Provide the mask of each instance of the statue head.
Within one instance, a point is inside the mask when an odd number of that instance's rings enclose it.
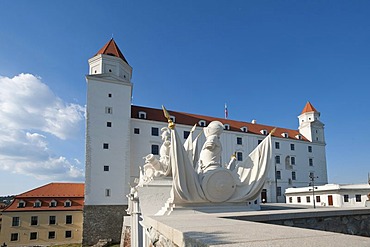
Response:
[[[213,135],[215,135],[220,136],[223,131],[224,127],[224,126],[221,122],[217,121],[212,121],[208,126],[204,128],[204,133],[206,137]]]
[[[168,127],[164,127],[162,128],[161,129],[162,132],[161,137],[163,141],[168,141],[170,139],[171,133],[169,128]]]

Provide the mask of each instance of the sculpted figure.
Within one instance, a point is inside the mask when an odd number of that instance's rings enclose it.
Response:
[[[222,123],[218,121],[213,121],[207,126],[209,127],[204,128],[204,133],[206,137],[206,140],[201,150],[199,160],[199,172],[205,173],[207,171],[216,169],[221,167],[221,156],[222,148],[221,143],[219,139],[221,134],[223,131],[224,127]]]
[[[152,154],[148,154],[148,155],[144,157],[145,161],[144,170],[144,177],[148,183],[153,177],[157,177],[163,175],[168,175],[170,171],[169,172],[170,166],[170,159],[169,155],[171,142],[170,139],[170,134],[171,136],[170,130],[166,127],[165,127],[161,129],[162,133],[161,135],[163,143],[162,144],[159,153],[160,157],[159,160]]]

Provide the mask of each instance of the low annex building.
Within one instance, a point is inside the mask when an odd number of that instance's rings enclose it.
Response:
[[[4,243],[8,246],[42,246],[60,244],[81,243],[82,239],[83,206],[84,204],[84,184],[80,183],[51,183],[32,190],[28,191],[16,196],[13,201],[2,213],[2,227],[0,235],[0,243]]]
[[[365,207],[366,201],[370,200],[367,195],[370,195],[370,184],[351,184],[347,185],[333,184],[327,184],[322,186],[315,186],[313,192],[313,187],[289,188],[285,190],[286,201],[288,204],[307,205],[313,205],[314,201],[316,206],[337,207]]]

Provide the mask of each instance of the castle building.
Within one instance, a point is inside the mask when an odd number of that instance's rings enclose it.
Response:
[[[10,246],[47,246],[61,244],[68,244],[81,243],[82,239],[83,208],[84,198],[84,184],[80,183],[51,183],[32,190],[28,191],[16,196],[11,204],[2,211],[2,224],[0,236],[0,243]]]
[[[161,128],[167,126],[167,121],[161,109],[150,108],[131,104],[133,85],[131,81],[132,75],[132,68],[129,64],[113,39],[112,39],[89,60],[89,72],[86,77],[87,85],[86,158],[85,204],[84,209],[84,244],[96,243],[100,238],[110,238],[114,241],[119,241],[123,218],[127,204],[126,196],[129,192],[129,183],[133,184],[134,180],[139,174],[139,166],[143,165],[143,157],[150,153],[158,156],[161,143]],[[327,184],[327,171],[325,147],[324,125],[320,120],[320,113],[308,101],[299,116],[299,129],[295,130],[278,127],[273,135],[273,157],[274,161],[268,176],[268,180],[261,194],[261,200],[268,202],[285,202],[284,190],[288,188],[308,186],[310,180],[309,175],[317,175],[316,185]],[[177,131],[185,141],[193,125],[197,124],[194,136],[212,121],[217,120],[224,124],[225,130],[221,136],[221,141],[223,148],[222,155],[225,159],[224,163],[228,162],[231,155],[235,153],[238,161],[242,161],[265,137],[275,127],[251,122],[238,121],[169,110],[172,119],[176,124]],[[202,136],[198,139],[201,143],[206,139]]]

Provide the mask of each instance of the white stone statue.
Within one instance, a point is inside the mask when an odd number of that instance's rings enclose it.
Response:
[[[222,148],[221,143],[219,139],[223,131],[224,127],[222,123],[218,121],[213,121],[207,126],[209,127],[204,128],[204,133],[206,137],[206,140],[201,150],[199,160],[199,169],[198,173],[204,173],[208,171],[216,169],[222,166],[221,163],[221,156]]]
[[[140,168],[140,179],[139,183],[140,185],[149,183],[154,177],[167,176],[171,174],[170,158],[169,153],[170,155],[170,150],[171,140],[170,142],[171,132],[166,126],[161,129],[162,133],[161,135],[163,143],[160,148],[159,154],[160,156],[159,161],[153,154],[149,154],[144,157],[145,161],[145,165],[143,167],[143,172]]]

